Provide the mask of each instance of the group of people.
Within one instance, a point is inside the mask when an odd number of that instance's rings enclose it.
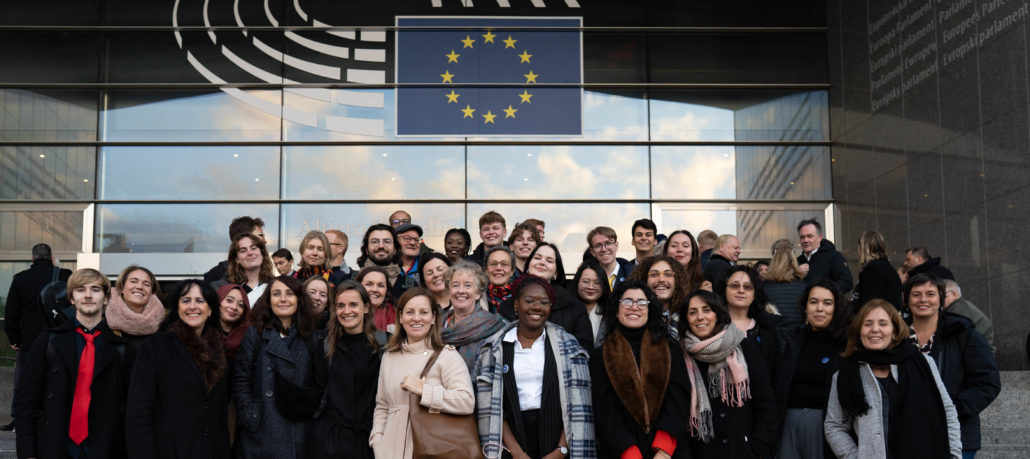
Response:
[[[310,231],[301,240],[297,265],[288,249],[268,253],[261,220],[243,216],[231,222],[228,258],[199,279],[183,280],[164,296],[153,273],[141,266],[127,266],[113,286],[98,270],[58,271],[46,244],[33,248],[34,266],[15,277],[8,303],[8,337],[19,352],[13,412],[19,457],[246,458],[412,457],[419,448],[411,432],[415,410],[475,417],[478,437],[461,438],[489,458],[972,457],[980,447],[979,414],[1000,393],[1000,380],[992,349],[976,321],[945,308],[962,297],[949,273],[891,267],[882,236],[870,230],[859,240],[860,273],[856,287],[845,259],[824,236],[817,220],[805,220],[797,227],[803,253],[795,258],[791,241],[777,241],[765,266],[739,264],[740,242],[735,236],[677,230],[665,238],[648,218],[633,222],[634,260],[619,259],[616,231],[599,226],[588,233],[583,258],[569,281],[558,246],[544,240],[544,221],[527,219],[509,233],[502,215],[489,211],[478,221],[481,244],[473,249],[466,229],[448,230],[440,253],[422,243],[423,230],[402,210],[365,231],[356,268],[346,266],[347,235],[339,231]],[[34,295],[54,279],[66,280],[69,318],[55,327],[31,329]]]

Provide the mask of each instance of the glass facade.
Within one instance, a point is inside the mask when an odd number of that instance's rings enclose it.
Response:
[[[766,257],[772,240],[792,235],[795,220],[832,215],[824,3],[807,0],[786,12],[761,2],[691,2],[590,4],[572,1],[510,2],[413,2],[404,8],[322,2],[276,2],[267,7],[220,1],[150,5],[109,0],[92,2],[45,2],[60,9],[15,3],[0,5],[0,25],[24,26],[0,31],[0,134],[0,261],[24,261],[33,242],[48,241],[67,259],[82,251],[100,256],[134,253],[165,276],[198,274],[206,261],[224,258],[229,220],[242,214],[263,218],[271,249],[286,247],[295,251],[304,232],[314,229],[342,228],[351,238],[347,261],[354,264],[364,229],[403,208],[425,227],[427,245],[441,250],[446,229],[467,226],[478,244],[478,215],[494,209],[505,215],[509,226],[528,217],[545,220],[547,238],[559,244],[566,259],[578,261],[586,247],[585,234],[596,225],[613,226],[623,242],[619,256],[633,257],[629,227],[636,218],[652,217],[663,234],[685,227],[695,233],[707,228],[741,235],[745,257]],[[582,136],[397,136],[395,17],[445,15],[582,17],[582,81]],[[511,29],[498,35],[515,35],[526,30]]]

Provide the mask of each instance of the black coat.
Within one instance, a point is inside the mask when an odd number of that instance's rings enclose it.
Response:
[[[987,407],[999,394],[1001,389],[999,370],[992,351],[986,339],[975,328],[972,322],[964,317],[941,310],[938,322],[938,329],[934,337],[934,343],[930,353],[936,363],[942,380],[957,409],[961,428],[963,451],[978,451],[981,446],[981,435],[979,413]]]
[[[796,372],[802,348],[805,344],[806,331],[810,329],[807,325],[780,331],[784,338],[784,350],[777,366],[777,371],[774,376],[773,383],[777,404],[777,419],[782,423],[787,409],[794,377]],[[830,395],[832,376],[839,368],[845,343],[842,339],[837,348],[826,356],[825,368],[826,376],[823,391],[819,396],[823,401],[823,410],[825,415],[825,405]],[[833,457],[831,448],[824,440],[825,457]],[[776,437],[782,438],[782,434]]]
[[[650,433],[645,433],[642,426],[631,416],[612,385],[605,367],[603,347],[594,349],[589,361],[593,397],[594,419],[599,458],[619,458],[623,451],[633,446],[637,447],[646,459],[653,456],[652,444],[657,430],[662,430],[673,436],[678,442],[673,458],[690,458],[690,449],[687,443],[689,435],[688,429],[691,386],[680,345],[669,339],[671,365],[669,378],[661,409]],[[639,371],[639,367],[628,369],[626,371]]]
[[[228,375],[223,375],[209,392],[200,369],[179,338],[168,332],[160,331],[147,339],[139,348],[132,374],[125,420],[129,457],[142,459],[165,458],[195,459],[202,458],[230,458],[228,424]]]
[[[824,279],[835,281],[843,294],[849,291],[853,288],[853,278],[844,256],[836,250],[834,244],[827,239],[823,239],[817,251],[812,256],[809,261],[803,254],[797,257],[798,264],[809,264],[809,270],[804,281],[813,284]]]
[[[897,310],[902,311],[902,286],[900,278],[897,272],[886,258],[871,260],[864,266],[859,274],[859,281],[855,288],[855,299],[853,303],[853,313],[857,313],[861,306],[870,300],[878,298],[883,299],[894,305]]]
[[[782,343],[779,337],[779,331],[780,317],[764,311],[762,311],[754,318],[756,326],[746,332],[747,338],[745,341],[753,341],[762,354],[762,361],[767,369],[766,380],[771,381],[772,375],[776,374],[782,350]]]
[[[704,271],[705,280],[712,282],[713,286],[718,285],[720,281],[726,279],[726,274],[733,265],[730,260],[717,253],[713,252]]]
[[[39,298],[41,290],[52,281],[54,264],[48,259],[38,259],[33,261],[30,268],[17,274],[13,277],[6,302],[5,319],[5,329],[10,344],[20,346],[23,351],[29,351],[39,334],[43,332],[44,325]],[[72,274],[70,270],[62,269],[59,272],[59,280],[66,281]]]
[[[953,273],[947,268],[940,265],[941,261],[940,257],[935,257],[909,270],[908,277],[910,278],[918,274],[930,274],[943,279],[955,280]]]
[[[769,376],[763,371],[753,371],[752,368],[765,368],[762,353],[755,344],[745,339],[740,344],[748,369],[749,383],[751,398],[741,407],[726,406],[718,393],[709,393],[714,431],[714,438],[707,444],[694,437],[690,437],[690,445],[694,458],[772,458],[777,450],[778,438],[778,425],[775,396]],[[697,361],[703,381],[696,381],[708,388],[708,364]],[[689,418],[689,410],[682,415]]]
[[[63,458],[68,457],[69,425],[81,353],[77,347],[74,321],[68,321],[49,332],[39,335],[27,360],[18,385],[14,408],[16,439],[18,457]],[[91,457],[106,457],[117,458],[126,456],[124,427],[125,401],[135,351],[111,331],[103,321],[96,329],[102,331],[95,348],[94,375],[91,386],[87,441]]]
[[[594,349],[593,331],[585,307],[580,300],[561,287],[554,286],[556,297],[556,304],[552,306],[548,321],[562,327],[567,332],[573,335],[584,349]],[[514,298],[510,298],[502,303],[498,310],[498,314],[512,322],[517,321],[514,306]]]
[[[340,458],[369,459],[374,456],[368,443],[376,400],[381,353],[374,353],[363,336],[349,336],[345,334],[337,341],[332,362],[327,365],[325,358],[315,359],[316,380],[320,387],[327,387],[326,398],[327,403],[322,414],[312,425],[306,445],[308,458]]]

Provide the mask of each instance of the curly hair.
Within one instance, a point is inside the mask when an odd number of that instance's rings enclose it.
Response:
[[[662,255],[668,255],[668,242],[675,236],[679,234],[684,234],[689,238],[691,245],[691,257],[687,264],[684,268],[687,275],[687,292],[698,289],[705,280],[703,271],[701,267],[701,253],[697,242],[693,235],[687,230],[676,230],[669,235],[664,242],[666,242],[662,249]]]
[[[665,340],[669,339],[668,327],[662,311],[661,302],[651,289],[643,282],[639,280],[625,280],[617,285],[609,303],[604,306],[603,314],[604,328],[607,334],[619,328],[618,313],[621,306],[619,302],[628,290],[641,290],[649,301],[647,309],[648,317],[645,326],[650,333],[653,343],[660,343]]]
[[[630,275],[628,280],[638,280],[647,284],[649,274],[653,266],[659,262],[664,262],[668,263],[674,274],[675,282],[672,295],[667,303],[663,305],[670,314],[679,313],[681,308],[686,308],[684,301],[688,293],[698,288],[692,288],[685,280],[689,278],[685,267],[672,257],[665,255],[659,255],[646,258],[640,262]]]
[[[716,321],[712,329],[712,335],[716,334],[723,330],[726,325],[732,322],[727,305],[720,296],[706,290],[693,290],[684,300],[684,309],[678,324],[678,328],[679,336],[684,337],[687,332],[691,332],[689,328],[688,310],[690,301],[695,297],[699,298],[707,304],[716,315]]]

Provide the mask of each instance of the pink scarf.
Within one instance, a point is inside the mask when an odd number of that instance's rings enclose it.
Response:
[[[747,337],[745,333],[730,323],[723,330],[704,340],[700,340],[697,336],[688,331],[681,339],[685,361],[693,390],[691,394],[690,430],[706,442],[713,438],[712,414],[708,394],[718,392],[723,403],[732,407],[741,407],[750,397],[749,379],[747,365],[740,348],[740,342]],[[702,383],[703,379],[695,359],[709,364],[708,371],[708,389]]]
[[[111,288],[111,298],[105,310],[105,318],[110,328],[114,331],[122,332],[134,336],[147,336],[156,332],[165,316],[166,310],[155,294],[151,296],[142,313],[136,313],[129,308],[117,288]]]

